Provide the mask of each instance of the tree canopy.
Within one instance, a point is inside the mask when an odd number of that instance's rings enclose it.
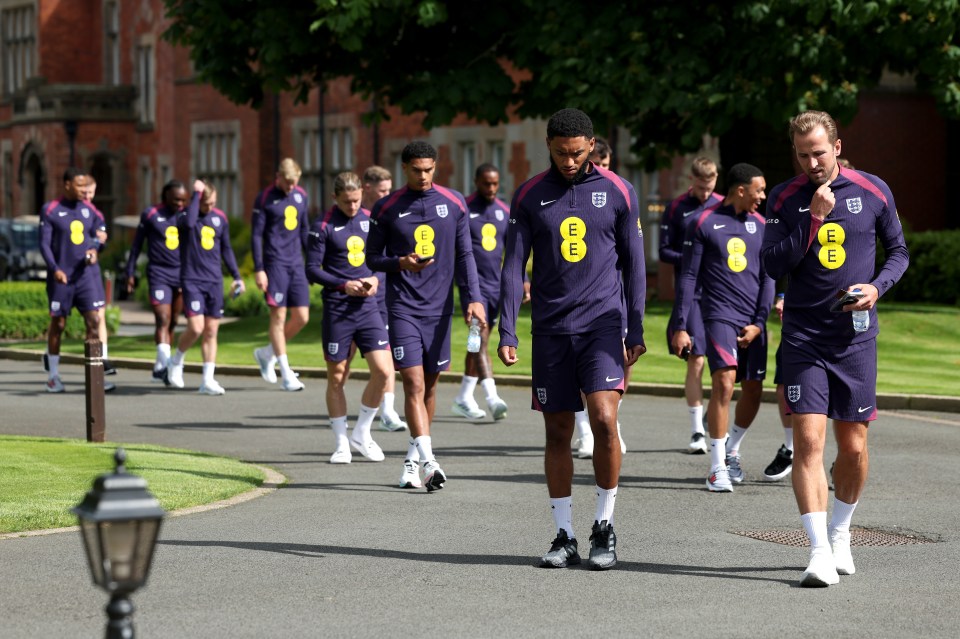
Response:
[[[545,117],[562,107],[575,106],[590,114],[600,132],[621,124],[635,136],[634,150],[649,166],[666,162],[678,152],[696,152],[705,134],[721,136],[739,120],[751,118],[780,128],[797,111],[823,108],[844,123],[856,113],[858,92],[876,86],[885,70],[912,76],[919,90],[932,95],[945,118],[960,119],[960,0],[781,0],[705,3],[688,0],[601,3],[510,0],[165,0],[171,24],[165,35],[169,41],[188,48],[198,76],[236,103],[259,106],[266,92],[295,91],[301,99],[318,83],[349,76],[353,90],[380,105],[379,118],[390,104],[405,113],[423,112],[428,129],[449,123],[459,112],[491,125],[505,121],[511,111],[525,117]]]

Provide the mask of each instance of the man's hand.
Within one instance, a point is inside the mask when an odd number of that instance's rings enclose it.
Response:
[[[531,298],[531,284],[528,280],[523,283],[523,295],[521,300],[521,304],[525,304],[530,302]]]
[[[266,293],[268,288],[268,278],[265,271],[255,271],[255,283],[258,289],[262,292]]]
[[[86,260],[87,265],[95,265],[98,260],[98,253],[96,249],[88,249],[85,254]]]
[[[879,292],[877,288],[870,284],[860,283],[848,287],[848,290],[859,289],[863,295],[856,303],[844,306],[841,310],[845,311],[851,311],[868,310],[874,307],[879,298]]]
[[[127,278],[127,293],[133,293],[135,288],[136,283],[136,279],[133,275]]]
[[[646,351],[645,345],[636,345],[625,349],[625,355],[624,359],[626,367],[632,366]]]
[[[344,287],[344,291],[348,296],[361,297],[368,297],[369,295],[368,291],[363,285],[363,280],[352,280],[345,283]]]
[[[68,279],[66,274],[64,271],[57,269],[54,274],[54,279],[58,282],[62,284],[68,284]]]
[[[830,180],[819,187],[812,198],[810,205],[810,212],[813,217],[823,220],[828,216],[835,206],[835,196],[833,192],[830,188]]]
[[[498,348],[497,353],[501,361],[507,366],[511,366],[519,361],[519,359],[516,354],[516,347],[512,346],[502,346]]]
[[[784,298],[778,296],[775,302],[774,307],[777,313],[779,321],[782,323],[783,319],[783,310],[785,302]]]
[[[761,329],[757,326],[752,324],[744,327],[740,330],[740,334],[737,340],[738,348],[744,349],[748,347],[753,340],[761,334]]]
[[[434,263],[435,261],[432,257],[422,262],[420,260],[421,256],[415,252],[399,258],[399,266],[401,270],[407,270],[416,273],[421,271]]]
[[[681,353],[685,348],[692,349],[692,341],[688,333],[684,330],[675,331],[672,341],[671,339],[671,346],[676,356],[682,359]]]
[[[484,305],[478,302],[472,302],[467,305],[467,308],[465,314],[465,322],[469,325],[473,317],[476,317],[479,321],[480,327],[481,329],[485,328],[487,324]]]

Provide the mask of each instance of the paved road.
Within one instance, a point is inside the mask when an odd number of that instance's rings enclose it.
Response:
[[[278,469],[290,483],[267,496],[233,507],[165,521],[150,583],[134,596],[136,626],[142,637],[503,636],[799,637],[803,636],[960,637],[960,515],[956,467],[960,452],[960,418],[956,414],[885,411],[871,429],[872,474],[853,525],[880,532],[918,534],[937,543],[854,548],[858,573],[825,590],[807,590],[796,587],[808,550],[747,537],[737,532],[797,531],[799,522],[789,484],[756,481],[782,440],[773,405],[765,404],[743,448],[747,482],[732,495],[708,494],[703,486],[708,461],[681,453],[688,433],[681,399],[628,395],[621,416],[628,448],[617,507],[620,565],[607,574],[578,569],[547,571],[533,566],[554,536],[542,476],[542,429],[539,416],[528,410],[529,392],[519,388],[501,389],[512,410],[505,422],[473,424],[446,414],[456,387],[441,384],[434,448],[450,479],[446,488],[435,495],[395,488],[407,437],[399,432],[375,434],[388,455],[385,463],[327,464],[332,437],[324,415],[321,380],[308,380],[306,392],[287,394],[251,376],[219,377],[229,393],[219,399],[149,385],[146,370],[120,370],[118,391],[107,398],[107,431],[110,441],[155,443],[235,456]],[[0,541],[0,637],[95,637],[103,632],[105,595],[91,586],[77,532]],[[35,362],[0,360],[0,433],[84,437],[82,368],[64,366],[65,396],[42,394],[43,375]],[[594,506],[590,461],[575,462],[575,528],[585,547]],[[358,406],[361,382],[349,383],[350,407]],[[187,373],[187,384],[198,383],[198,375]]]

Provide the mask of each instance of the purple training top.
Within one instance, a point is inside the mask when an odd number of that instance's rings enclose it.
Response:
[[[372,270],[386,272],[386,303],[390,313],[399,313],[410,316],[439,316],[453,314],[453,282],[455,270],[460,269],[466,276],[466,286],[460,289],[461,297],[473,302],[481,302],[468,224],[466,201],[459,192],[435,184],[427,191],[416,191],[405,186],[377,202],[371,214],[372,225],[366,253],[366,263]],[[433,263],[417,273],[399,269],[399,258],[414,252],[421,256],[434,258]]]
[[[534,335],[581,334],[604,328],[621,329],[625,311],[628,331],[626,341],[628,347],[643,344],[643,317],[646,287],[646,272],[637,198],[632,185],[611,171],[592,165],[592,170],[572,184],[553,167],[525,182],[514,195],[505,245],[505,255],[501,278],[501,299],[500,346],[517,346],[516,323],[522,295],[524,267],[531,251],[533,255],[532,318]]]
[[[849,344],[875,338],[878,333],[876,308],[870,310],[870,328],[864,333],[854,333],[850,313],[832,313],[830,309],[838,291],[857,283],[869,283],[877,288],[881,296],[899,280],[909,265],[909,256],[892,194],[886,183],[874,175],[841,167],[838,176],[830,185],[837,203],[824,221],[816,220],[809,213],[810,203],[818,186],[802,175],[774,187],[768,198],[767,222],[761,257],[769,274],[777,279],[789,274],[789,293],[785,299],[783,334],[796,339],[832,344]],[[885,260],[879,271],[876,266],[876,247],[878,238],[885,251]]]
[[[40,216],[40,250],[48,268],[48,280],[52,280],[55,271],[60,270],[67,275],[68,281],[72,282],[82,275],[86,266],[86,251],[92,248],[97,248],[96,231],[104,222],[103,216],[97,209],[86,202],[61,198],[47,203],[43,206]]]
[[[370,277],[373,273],[366,263],[366,253],[370,228],[370,213],[363,208],[352,218],[346,216],[338,207],[334,206],[315,221],[310,230],[310,238],[306,262],[306,276],[311,283],[323,285],[323,300],[357,300],[357,305],[361,302],[376,305],[376,297],[362,298],[348,296],[344,291],[344,285],[349,281]]]
[[[126,272],[128,278],[133,276],[143,241],[147,241],[148,260],[147,275],[150,280],[159,277],[165,281],[177,282],[180,278],[180,241],[176,212],[172,212],[161,203],[148,208],[142,212],[130,252]]]
[[[288,195],[281,190],[274,185],[265,189],[256,197],[253,207],[251,225],[251,241],[255,271],[264,270],[266,264],[281,266],[294,266],[303,264],[303,251],[307,250],[309,229],[307,216],[308,206],[308,198],[306,192],[299,186],[294,187]]]
[[[199,212],[200,192],[194,192],[190,203],[186,209],[178,214],[178,225],[181,242],[181,281],[222,282],[221,257],[234,279],[240,279],[240,275],[232,248],[230,244],[228,218],[222,210],[213,208],[203,216]]]
[[[509,206],[497,197],[490,203],[475,192],[466,199],[468,208],[469,226],[480,291],[485,300],[495,304],[499,301],[500,289],[500,277],[504,239],[508,225],[510,213]],[[457,282],[461,287],[464,283],[462,274],[457,272]],[[495,318],[486,318],[490,321]]]

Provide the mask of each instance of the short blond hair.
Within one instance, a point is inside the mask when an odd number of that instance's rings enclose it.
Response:
[[[302,174],[301,168],[297,162],[291,158],[286,158],[280,162],[277,173],[287,181],[298,181]]]
[[[692,161],[691,168],[691,173],[693,177],[701,179],[710,179],[718,176],[718,168],[716,163],[712,160],[703,156],[698,156]]]
[[[839,136],[836,122],[828,113],[821,111],[814,111],[810,110],[799,114],[792,119],[789,124],[789,138],[792,145],[796,135],[805,135],[809,133],[819,126],[823,127],[828,136],[828,140],[830,144],[834,144],[837,140]]]
[[[362,180],[364,184],[378,184],[381,182],[389,180],[392,182],[392,174],[384,167],[377,165],[372,165],[364,171]]]
[[[361,182],[359,177],[353,172],[342,172],[335,177],[334,182],[334,192],[335,196],[348,191],[355,191],[361,189]]]

